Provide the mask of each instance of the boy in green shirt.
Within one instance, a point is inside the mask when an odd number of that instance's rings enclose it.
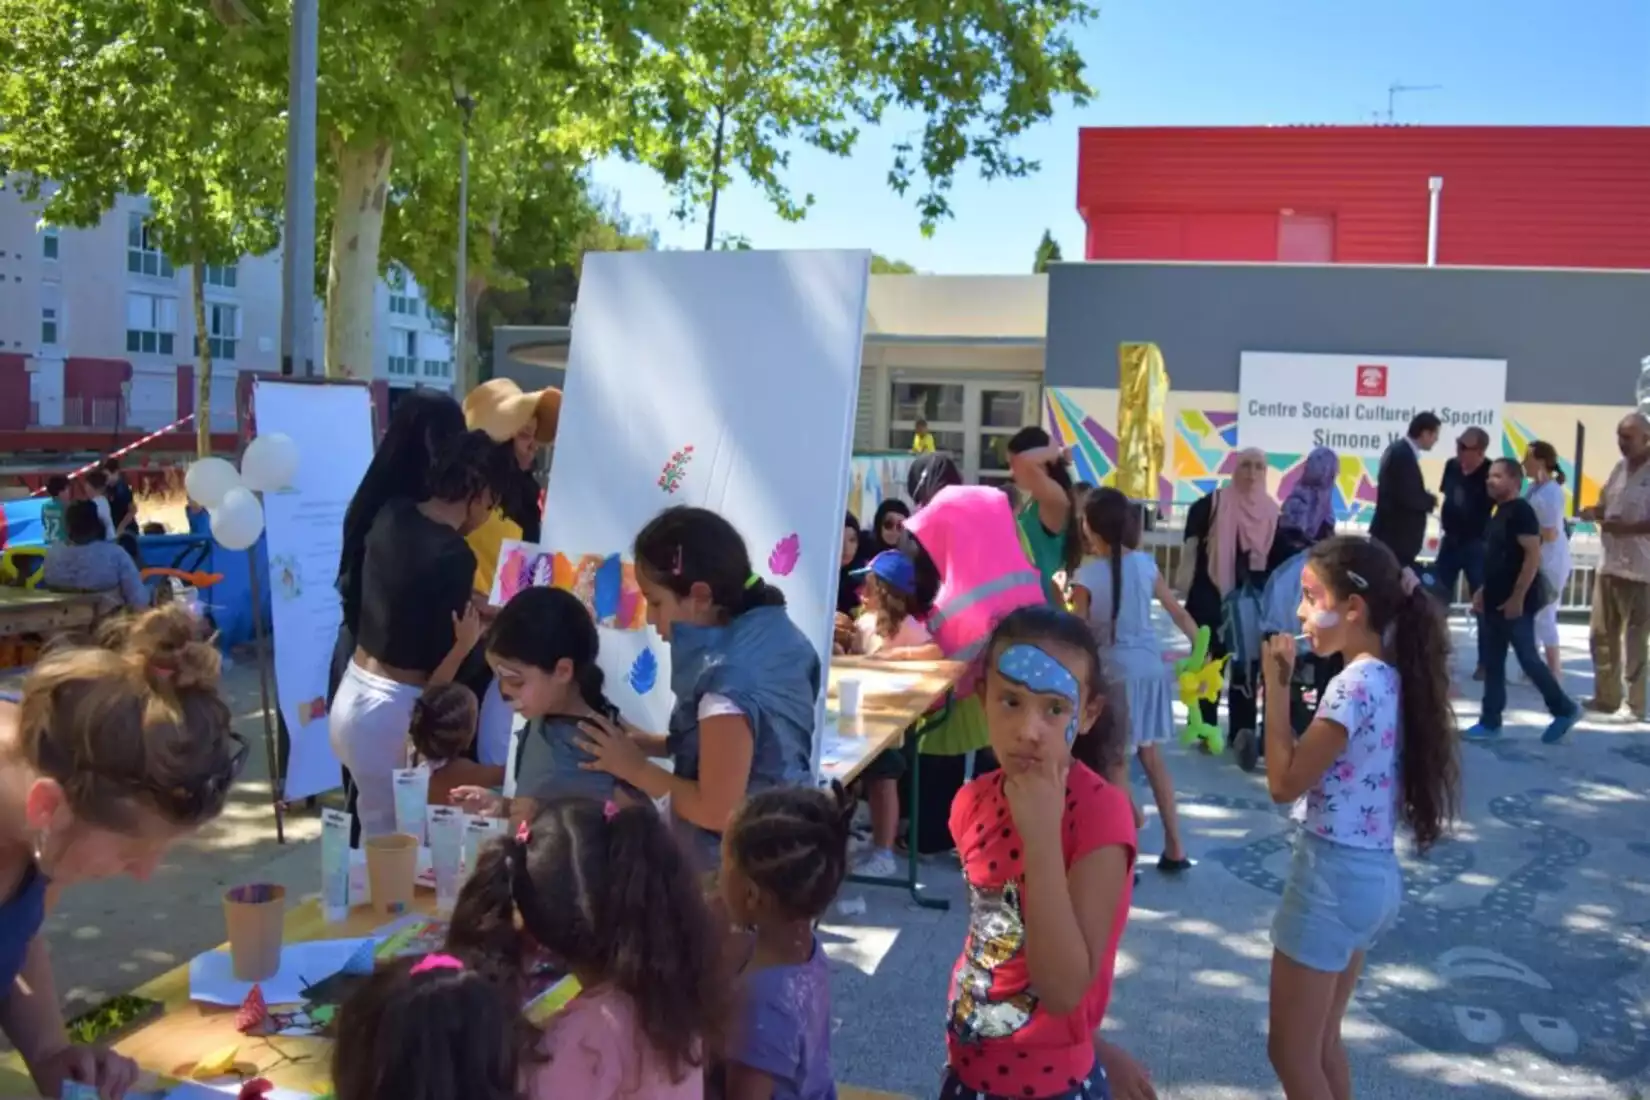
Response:
[[[48,545],[55,545],[65,542],[64,513],[64,504],[62,499],[69,486],[68,478],[59,474],[49,477],[46,487],[47,499],[41,511],[42,540]]]

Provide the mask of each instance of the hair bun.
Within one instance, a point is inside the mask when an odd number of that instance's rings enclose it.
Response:
[[[109,621],[99,632],[98,642],[125,660],[151,684],[177,692],[216,689],[221,676],[221,657],[216,648],[202,638],[200,620],[182,606],[169,605]]]

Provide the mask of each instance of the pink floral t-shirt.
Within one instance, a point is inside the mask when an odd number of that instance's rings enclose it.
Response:
[[[681,1080],[674,1080],[662,1058],[652,1048],[636,1023],[634,1006],[629,997],[613,988],[604,986],[582,992],[549,1022],[542,1048],[549,1059],[532,1070],[527,1091],[528,1100],[704,1100],[704,1073],[699,1067],[689,1067]]]
[[[1384,850],[1393,849],[1397,813],[1400,710],[1398,673],[1391,665],[1370,656],[1351,661],[1328,685],[1317,708],[1317,717],[1340,724],[1347,732],[1347,746],[1315,786],[1295,803],[1290,817],[1316,836],[1351,847]]]

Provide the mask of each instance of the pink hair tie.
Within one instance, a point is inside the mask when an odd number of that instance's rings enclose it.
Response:
[[[411,968],[410,975],[416,975],[441,970],[464,970],[464,964],[458,959],[450,955],[433,953],[426,955]]]
[[[515,838],[518,844],[525,845],[531,841],[531,831],[530,824],[524,819],[517,827]]]
[[[620,808],[616,802],[610,799],[605,802],[603,807],[604,817],[607,821],[611,821],[619,812]]]

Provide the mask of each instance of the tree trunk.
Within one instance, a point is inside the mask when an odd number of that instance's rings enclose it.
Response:
[[[195,420],[197,457],[204,458],[212,455],[211,430],[212,422],[211,399],[212,361],[210,352],[204,289],[205,258],[203,252],[197,247],[192,256],[192,305],[196,333],[195,342],[197,383]]]
[[[391,169],[391,144],[384,138],[343,146],[335,144],[339,182],[332,226],[327,285],[325,371],[328,378],[371,379],[374,375],[375,295],[385,208]]]
[[[719,104],[717,108],[717,126],[713,145],[707,222],[704,249],[708,251],[715,247],[715,234],[725,137],[727,114],[726,108]]]

